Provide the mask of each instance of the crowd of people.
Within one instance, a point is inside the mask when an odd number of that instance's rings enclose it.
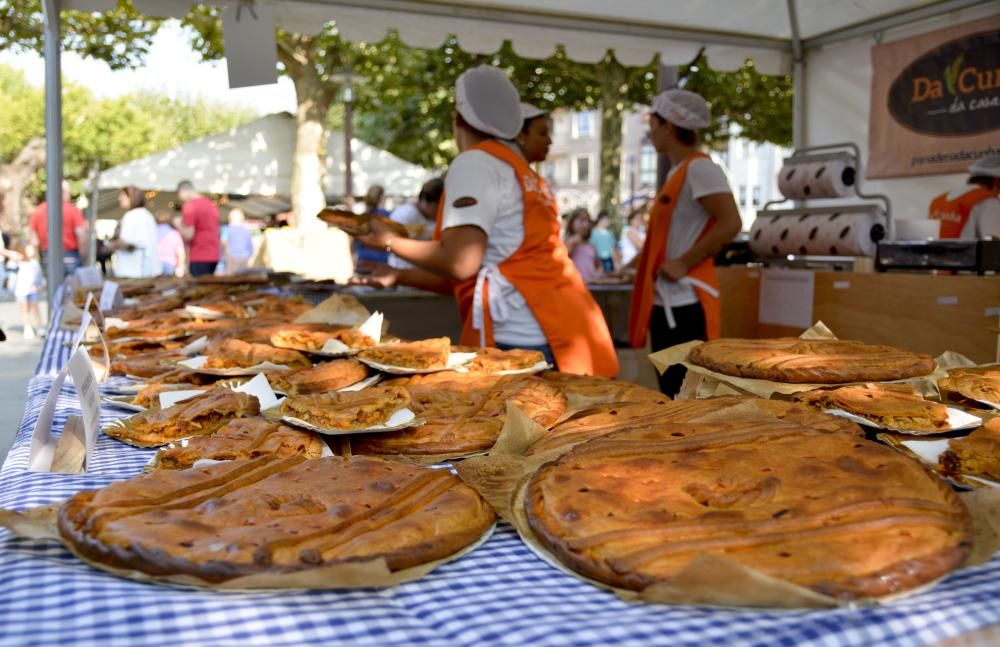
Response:
[[[577,208],[562,216],[566,223],[564,239],[571,258],[584,280],[590,282],[600,278],[620,276],[634,267],[634,261],[642,248],[645,237],[645,210],[636,210],[630,213],[618,236],[613,229],[610,215],[605,211],[599,212],[595,220],[585,208]]]

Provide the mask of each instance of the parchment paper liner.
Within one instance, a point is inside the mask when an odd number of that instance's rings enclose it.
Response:
[[[156,576],[139,571],[112,567],[89,559],[78,553],[70,542],[64,540],[58,530],[58,511],[66,500],[20,512],[7,509],[0,509],[0,524],[18,536],[33,539],[59,541],[79,559],[93,567],[126,579],[181,588],[205,588],[222,592],[243,592],[264,589],[294,590],[325,589],[386,588],[419,579],[443,564],[456,560],[473,551],[486,542],[495,530],[495,523],[476,541],[447,557],[399,571],[390,571],[384,558],[335,564],[307,570],[285,573],[265,573],[242,576],[220,583],[209,582],[190,575],[176,575]]]
[[[905,435],[897,432],[893,433],[882,432],[875,435],[878,440],[923,464],[936,473],[942,478],[963,487],[975,489],[998,489],[994,482],[988,479],[969,474],[954,474],[946,473],[940,463],[927,460],[903,443],[910,442],[925,442],[945,440],[960,437],[956,435],[950,435],[943,438],[923,436],[917,437]]]
[[[397,375],[414,375],[456,370],[475,357],[476,353],[458,353],[450,352],[448,361],[445,366],[441,367],[423,368],[413,368],[384,364],[372,361],[359,356],[358,361],[372,368],[382,372]]]
[[[983,424],[982,418],[955,407],[948,406],[949,428],[928,431],[920,430],[910,430],[882,425],[875,421],[854,413],[838,409],[823,409],[824,413],[844,418],[860,425],[880,430],[915,436],[924,436],[949,433],[973,429]],[[960,424],[955,423],[961,421],[961,416],[968,416],[968,421]]]
[[[817,384],[789,383],[725,375],[691,363],[687,359],[691,350],[704,342],[696,340],[670,347],[649,355],[649,359],[661,374],[672,365],[681,365],[689,370],[676,399],[700,399],[719,395],[748,394],[769,399],[774,394],[789,395],[809,390],[854,384],[870,383],[875,381],[849,382],[834,384]],[[937,366],[933,372],[923,376],[882,382],[908,384],[913,386],[918,393],[926,397],[939,396],[937,380],[945,376],[948,369],[975,365],[972,361],[960,354],[951,351],[947,351],[935,359]],[[799,336],[805,340],[837,340],[836,336],[821,321]]]
[[[679,574],[668,581],[656,583],[639,592],[610,586],[583,576],[565,565],[539,541],[528,523],[524,507],[524,495],[531,477],[542,466],[571,450],[573,446],[563,446],[531,457],[503,452],[517,449],[525,443],[529,445],[545,431],[524,415],[516,416],[509,411],[510,430],[489,455],[471,458],[453,465],[459,476],[493,506],[499,516],[511,523],[527,546],[542,559],[559,570],[578,579],[614,592],[619,598],[628,601],[697,605],[784,608],[817,608],[885,603],[932,588],[935,582],[904,592],[876,599],[860,599],[844,602],[796,584],[779,579],[721,556],[705,553],[698,556]],[[974,566],[988,561],[1000,548],[1000,488],[958,494],[969,509],[974,525],[974,546],[964,566]]]

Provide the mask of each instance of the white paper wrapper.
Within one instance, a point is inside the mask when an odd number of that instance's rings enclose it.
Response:
[[[419,426],[425,423],[424,419],[419,419],[412,410],[405,408],[396,412],[383,424],[360,429],[328,429],[300,419],[288,416],[282,416],[281,420],[286,423],[313,431],[325,435],[345,435],[365,433],[373,433],[394,431],[411,427]]]
[[[165,409],[175,405],[181,402],[205,393],[206,389],[188,389],[184,390],[179,390],[160,392],[159,396],[160,409]]]
[[[982,400],[975,400],[975,401],[980,403],[991,407],[995,409],[1000,409],[1000,403],[998,403]]]
[[[176,363],[179,366],[193,370],[203,374],[225,376],[235,376],[254,375],[266,370],[274,370],[287,371],[291,369],[288,366],[265,362],[249,367],[240,367],[217,369],[209,369],[204,367],[208,360],[206,356],[199,355]]]
[[[228,316],[223,313],[199,306],[189,305],[184,307],[184,312],[194,318],[198,318],[208,320],[216,320],[225,318]]]
[[[550,364],[543,360],[532,366],[522,369],[514,369],[498,371],[493,374],[498,375],[526,375],[540,373],[540,372],[554,368],[552,364]],[[460,372],[469,372],[466,367],[460,367],[455,371]]]
[[[263,374],[258,374],[250,380],[240,385],[226,385],[226,387],[236,392],[252,395],[258,399],[262,411],[279,405],[280,401]],[[163,391],[159,395],[160,408],[165,409],[182,401],[205,393],[207,389],[192,389],[186,390]]]
[[[181,349],[181,353],[190,357],[198,356],[203,351],[204,351],[208,344],[208,339],[205,335],[194,340]]]
[[[923,435],[943,433],[978,427],[983,424],[983,419],[956,408],[948,407],[948,428],[932,431],[921,431],[883,426],[871,420],[843,410],[835,409],[825,409],[824,413],[839,416],[861,425],[915,435]]]
[[[396,366],[382,364],[359,358],[359,361],[377,370],[387,373],[399,375],[404,375],[423,374],[451,370],[455,370],[476,357],[476,353],[450,353],[446,366],[437,368],[426,368],[422,369]]]

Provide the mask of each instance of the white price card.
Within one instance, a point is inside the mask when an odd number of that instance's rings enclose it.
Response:
[[[85,266],[77,269],[74,273],[74,277],[78,285],[83,288],[95,288],[101,286],[103,278],[99,269],[93,266]]]
[[[52,436],[53,418],[61,388],[68,376],[72,375],[80,400],[84,429],[84,440],[85,464],[92,454],[100,424],[100,395],[95,374],[88,355],[85,349],[77,348],[69,362],[63,366],[52,384],[33,431],[28,470],[33,471],[51,472],[59,438]]]
[[[102,312],[114,309],[122,304],[123,297],[117,283],[113,281],[105,281],[100,294],[99,303],[99,307]]]

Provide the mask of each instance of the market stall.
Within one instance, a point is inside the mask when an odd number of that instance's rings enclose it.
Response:
[[[1000,621],[996,580],[1000,559],[965,567],[901,599],[871,606],[850,604],[827,609],[749,609],[623,601],[612,592],[583,581],[523,540],[511,525],[502,521],[483,544],[418,579],[382,589],[226,592],[128,579],[95,569],[52,540],[6,537],[0,548],[0,560],[7,574],[0,598],[8,618],[1,635],[10,642],[54,643],[155,644],[165,641],[263,644],[402,643],[453,644],[601,644],[609,642],[652,644],[697,644],[721,639],[749,644],[787,644],[820,643],[846,645],[936,643],[954,637],[991,639],[990,627]],[[29,384],[29,399],[18,437],[0,476],[0,506],[21,511],[63,500],[83,490],[102,487],[147,471],[157,450],[129,446],[118,437],[116,422],[135,415],[104,402],[100,408],[100,432],[88,457],[85,473],[69,474],[25,470],[32,459],[32,434],[59,371],[70,359],[77,330],[70,326],[52,329],[35,376]],[[314,309],[293,298],[273,296],[274,288],[259,286],[269,297],[239,288],[225,302],[199,288],[200,299],[187,301],[186,313],[204,316],[225,310],[230,319],[191,319],[183,327],[226,330],[226,337],[259,338],[261,325],[240,328],[244,302],[271,312],[312,312],[308,320],[331,313],[330,304]],[[69,383],[57,388],[51,428],[62,431],[81,412],[80,393]],[[656,397],[655,392],[607,380],[595,393],[614,393],[617,402]],[[128,392],[131,380],[112,375],[100,389],[106,394]],[[481,459],[451,462],[465,478],[476,479],[466,468]],[[137,317],[127,304],[107,312],[111,316]],[[824,415],[814,423],[839,430],[843,425]],[[151,308],[171,295],[137,297]],[[153,330],[147,313],[132,333]],[[98,343],[91,354],[99,364],[103,355]],[[71,324],[73,317],[60,312],[55,320]],[[562,438],[558,430],[545,443]],[[650,400],[643,407],[666,406]]]

